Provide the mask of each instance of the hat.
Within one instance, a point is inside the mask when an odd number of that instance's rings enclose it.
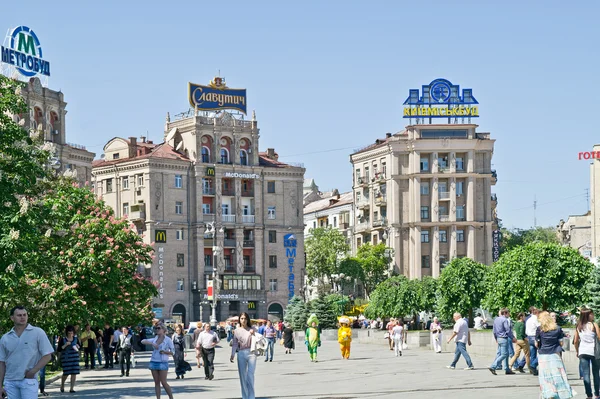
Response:
[[[317,324],[318,326],[319,322],[319,321],[315,313],[312,313],[308,319],[307,321],[307,325],[310,326],[311,326],[313,322]]]
[[[350,322],[349,318],[345,316],[341,316],[339,320],[339,323],[342,324],[349,324]]]

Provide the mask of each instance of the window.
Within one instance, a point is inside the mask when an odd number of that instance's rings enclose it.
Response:
[[[229,215],[229,204],[222,204],[222,214],[225,215]]]
[[[212,263],[213,255],[209,254],[205,254],[204,257],[204,266],[207,267],[212,267],[213,261]]]
[[[229,162],[229,153],[227,149],[226,148],[222,148],[220,152],[220,163],[224,164],[228,164]]]
[[[122,215],[124,216],[129,215],[129,204],[130,203],[127,202],[123,203],[123,210]]]
[[[439,255],[440,269],[440,270],[444,268],[448,263],[448,256],[446,255]]]
[[[430,192],[429,187],[429,182],[421,182],[420,185],[420,194],[423,195],[429,195]]]
[[[446,156],[442,156],[438,157],[438,167],[441,169],[446,169],[448,166],[448,157]]]
[[[268,181],[267,184],[267,192],[270,193],[275,193],[275,182],[273,181]]]
[[[106,182],[106,192],[108,193],[113,191],[113,179],[107,179]]]
[[[179,267],[184,267],[184,254],[182,253],[178,253],[176,254],[177,258],[177,263],[175,264]]]
[[[387,169],[386,164],[385,162],[382,162],[381,169],[381,174],[383,178],[386,178],[387,174],[385,173],[387,173]]]
[[[313,228],[316,228],[316,221],[313,221]]]
[[[223,275],[223,290],[240,290],[244,289],[255,290],[261,290],[261,276],[245,275]]]
[[[175,175],[175,188],[182,188],[182,175]]]
[[[447,217],[448,215],[448,210],[447,206],[439,206],[439,215],[440,217],[444,216]]]
[[[367,183],[370,177],[369,168],[370,167],[366,167],[364,168],[365,178],[367,181]]]
[[[143,187],[144,185],[144,178],[142,174],[138,175],[137,176],[137,186],[139,187]]]
[[[421,206],[421,219],[429,219],[429,207],[427,206]]]
[[[440,230],[439,233],[439,241],[445,243],[447,242],[447,231],[445,230]]]
[[[122,189],[124,190],[129,189],[129,178],[128,176],[124,176],[123,178],[122,176]]]
[[[430,256],[428,255],[423,255],[421,261],[421,267],[424,268],[429,268],[431,267],[430,260]]]
[[[356,202],[360,202],[361,198],[361,194],[358,190],[358,192],[356,192]]]
[[[268,235],[269,243],[275,243],[277,242],[276,237],[276,231],[274,230],[269,230]]]
[[[119,157],[119,153],[115,153],[114,155],[113,153],[113,160],[119,159],[120,155]]]
[[[272,206],[274,207],[268,207],[268,219],[275,219],[276,217],[276,207]]]
[[[178,279],[177,282],[177,291],[179,292],[183,292],[184,290],[184,279]]]
[[[249,205],[243,205],[243,212],[242,214],[246,216],[251,215],[250,210],[250,209]]]
[[[333,219],[333,226],[334,228],[337,227],[337,217],[334,216]]]
[[[421,242],[424,243],[429,243],[429,232],[428,230],[424,230],[422,231],[421,232]]]
[[[464,220],[465,218],[465,206],[463,205],[456,207],[456,216],[457,220]]]
[[[181,201],[176,201],[175,208],[175,213],[178,214],[182,214],[183,204]]]
[[[465,241],[464,230],[457,230],[456,233],[457,238],[457,242],[463,242]]]
[[[420,160],[420,171],[422,172],[429,171],[429,159],[424,157],[421,157]]]
[[[270,255],[269,258],[269,267],[272,268],[277,268],[277,256],[275,255]]]
[[[464,169],[464,161],[463,157],[456,157],[456,170],[459,171],[463,171]]]
[[[277,279],[270,279],[269,282],[269,287],[270,291],[277,291]]]
[[[184,231],[183,229],[179,229],[177,230],[176,231],[176,240],[183,240],[184,238]]]
[[[355,172],[356,180],[357,184],[360,184],[362,182],[361,173],[360,169],[356,169],[356,174]]]
[[[202,162],[205,163],[209,163],[210,161],[210,151],[207,147],[203,146],[201,150]]]
[[[211,214],[211,204],[202,204],[202,208],[203,214]]]
[[[462,181],[457,181],[456,186],[456,195],[458,196],[463,195],[464,191],[463,190],[464,186],[464,182]]]
[[[251,260],[249,255],[243,255],[243,263],[245,268],[249,268],[253,265],[251,265]]]
[[[357,245],[357,247],[360,247],[361,245],[361,239],[359,236],[356,241]]]
[[[240,164],[243,165],[248,165],[248,156],[246,151],[242,149],[241,151],[240,149]]]

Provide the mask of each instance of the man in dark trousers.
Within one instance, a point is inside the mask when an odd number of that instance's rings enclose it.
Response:
[[[200,334],[196,343],[195,342],[196,348],[201,349],[204,366],[206,380],[212,380],[214,377],[214,365],[215,347],[220,340],[218,336],[215,332],[210,330],[210,324],[206,323],[203,325],[204,330]]]
[[[111,328],[109,323],[107,322],[104,329],[103,336],[103,345],[105,357],[105,364],[103,368],[106,369],[110,368],[114,368],[114,355],[113,357],[114,349],[113,343],[114,335],[114,330]]]

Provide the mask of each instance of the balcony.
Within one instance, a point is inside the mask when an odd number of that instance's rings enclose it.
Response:
[[[209,213],[203,213],[202,218],[203,221],[206,222],[211,222],[215,221],[215,214]]]
[[[236,216],[235,215],[223,214],[222,217],[222,221],[225,223],[235,223],[236,220]]]
[[[450,168],[447,166],[441,166],[438,168],[438,172],[441,173],[448,173],[450,172]]]
[[[349,225],[349,223],[345,222],[343,222],[339,224],[339,228],[343,230],[344,230],[348,229]]]
[[[226,188],[228,189],[223,188],[222,191],[222,196],[235,196],[235,190],[232,188]]]
[[[242,215],[242,223],[255,223],[255,215]]]
[[[491,196],[491,201],[496,202],[497,202],[497,194],[493,193]]]
[[[236,273],[236,267],[233,265],[226,265],[224,269],[224,272],[227,273]]]
[[[380,183],[384,183],[386,182],[386,178],[384,173],[382,172],[378,172],[376,173],[375,174],[374,181]]]
[[[375,219],[372,223],[373,227],[381,227],[387,225],[387,219],[386,217],[382,217],[378,219]]]
[[[242,197],[254,197],[254,190],[252,189],[248,189],[250,190],[242,190],[242,194],[241,192]]]
[[[355,227],[355,232],[359,232],[369,230],[369,222],[367,221],[368,222],[364,222],[358,223]]]
[[[439,221],[442,222],[448,222],[449,220],[449,215],[445,214],[446,215],[439,215]]]
[[[202,193],[204,194],[202,195],[215,195],[215,192],[214,188],[210,187],[203,187]]]
[[[256,271],[255,266],[253,265],[249,265],[245,264],[243,270],[244,273],[255,273]]]
[[[139,205],[135,205],[131,206],[130,211],[128,217],[129,220],[133,222],[138,221],[145,221],[145,205],[143,204],[137,204]]]
[[[248,248],[253,248],[255,244],[254,245],[254,240],[244,240],[243,243],[243,247]]]
[[[225,238],[224,241],[224,247],[234,247],[234,249],[236,245],[236,241],[235,239],[231,239]]]
[[[358,201],[357,205],[358,209],[365,209],[370,207],[370,203],[368,198],[364,199],[363,199],[359,201]]]
[[[212,248],[214,244],[214,239],[212,238],[204,238],[204,247],[207,248]]]
[[[367,187],[369,184],[369,180],[368,176],[357,177],[357,185],[361,187]]]
[[[375,203],[377,206],[386,205],[387,201],[386,196],[384,195],[380,195],[375,198]]]
[[[440,191],[439,190],[438,195],[439,200],[449,200],[450,198],[450,192],[444,191]]]

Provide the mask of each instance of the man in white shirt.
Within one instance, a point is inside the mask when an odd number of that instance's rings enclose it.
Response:
[[[19,399],[38,399],[38,386],[37,373],[49,362],[54,351],[46,334],[42,329],[28,324],[28,317],[27,310],[22,306],[18,306],[10,310],[10,318],[14,323],[14,327],[0,339],[0,397],[6,397]]]
[[[212,380],[214,377],[214,367],[215,347],[220,340],[218,336],[215,332],[210,329],[210,324],[206,323],[203,326],[203,331],[199,334],[198,339],[196,343],[196,348],[201,350],[204,365],[205,375],[205,380]]]
[[[486,321],[487,320],[482,317],[481,313],[477,313],[477,315],[474,319],[474,328],[477,330],[483,330],[484,328],[484,324]]]
[[[536,331],[540,324],[537,317],[539,310],[531,306],[530,311],[530,316],[527,320],[525,326],[525,331],[529,342],[530,350],[530,366],[529,371],[534,375],[538,375],[537,367],[538,365],[537,350],[535,344]]]
[[[466,345],[471,345],[470,337],[470,333],[467,322],[462,317],[460,313],[454,313],[454,317],[455,323],[452,336],[448,339],[448,343],[454,338],[456,337],[455,341],[456,345],[455,353],[453,361],[447,368],[451,369],[455,369],[457,363],[461,355],[464,357],[468,367],[464,370],[474,370],[474,367],[470,357],[466,349]]]

